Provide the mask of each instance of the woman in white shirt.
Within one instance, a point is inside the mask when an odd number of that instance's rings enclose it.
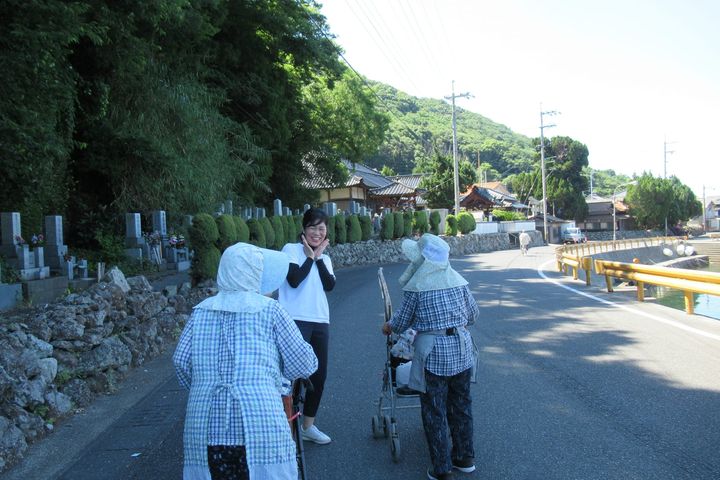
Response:
[[[306,211],[303,217],[303,230],[298,243],[286,244],[281,250],[289,256],[290,265],[286,281],[279,288],[279,302],[290,314],[295,321],[306,342],[311,345],[318,359],[318,369],[310,378],[314,389],[307,392],[304,406],[302,435],[303,439],[318,444],[330,444],[331,438],[313,425],[323,392],[327,371],[329,332],[329,310],[326,293],[334,288],[335,282],[331,259],[323,252],[329,243],[327,239],[328,215],[322,210],[313,208]]]

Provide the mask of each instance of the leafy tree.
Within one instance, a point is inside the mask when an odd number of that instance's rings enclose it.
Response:
[[[372,224],[372,220],[368,215],[363,215],[359,217],[361,232],[361,240],[366,241],[370,239],[372,234],[373,229]]]
[[[360,222],[358,215],[350,215],[347,219],[348,240],[352,243],[359,242],[362,238],[362,230]]]
[[[335,242],[338,244],[343,244],[347,243],[347,227],[345,215],[341,213],[337,213],[334,217],[335,221]]]
[[[630,209],[630,213],[640,227],[649,229],[664,228],[666,219],[669,226],[675,225],[679,221],[685,221],[701,212],[701,207],[694,194],[687,186],[683,184],[674,176],[669,179],[655,178],[651,173],[645,172],[637,180],[637,185],[629,187],[625,200]]]
[[[394,224],[395,217],[392,212],[386,213],[381,217],[381,227],[380,236],[382,240],[392,240],[394,237],[395,228]]]
[[[423,195],[431,208],[451,208],[454,204],[454,170],[452,157],[448,155],[443,155],[436,151],[433,157],[420,163],[417,169],[428,174],[421,182],[420,187],[427,189],[427,193]],[[460,193],[464,192],[468,186],[473,184],[476,180],[476,173],[471,164],[465,161],[459,162],[459,173]]]
[[[463,211],[457,216],[458,228],[461,234],[467,234],[473,231],[476,227],[476,223],[475,219],[471,213]]]
[[[429,219],[430,229],[430,233],[435,235],[439,235],[439,227],[441,220],[440,214],[437,210],[433,210],[430,214]]]
[[[393,177],[397,175],[397,173],[390,167],[386,165],[383,165],[380,171],[382,175],[386,176],[387,177]]]
[[[448,214],[446,217],[446,229],[445,234],[448,236],[456,236],[458,232],[458,222],[457,217],[453,214]]]

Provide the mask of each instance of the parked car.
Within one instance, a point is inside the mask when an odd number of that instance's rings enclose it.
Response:
[[[575,243],[587,243],[587,238],[579,228],[574,227],[570,227],[563,231],[561,235],[561,240],[564,244]]]

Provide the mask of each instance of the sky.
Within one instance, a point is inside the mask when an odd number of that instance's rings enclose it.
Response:
[[[647,171],[658,177],[675,175],[702,199],[704,185],[706,195],[720,195],[720,1],[706,0],[319,0],[331,31],[350,65],[367,78],[382,82],[414,96],[440,99],[455,94],[470,92],[472,98],[456,98],[457,106],[480,114],[525,136],[540,137],[540,111],[560,113],[543,117],[545,137],[568,136],[588,146],[590,168],[630,175]]]

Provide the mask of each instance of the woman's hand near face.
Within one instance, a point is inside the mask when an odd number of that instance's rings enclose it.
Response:
[[[314,249],[308,244],[306,236],[302,233],[301,237],[303,245],[303,250],[305,255],[309,258],[314,259],[315,256]]]
[[[319,246],[315,248],[313,252],[315,260],[319,259],[328,245],[329,245],[329,242],[327,238],[323,240]]]

